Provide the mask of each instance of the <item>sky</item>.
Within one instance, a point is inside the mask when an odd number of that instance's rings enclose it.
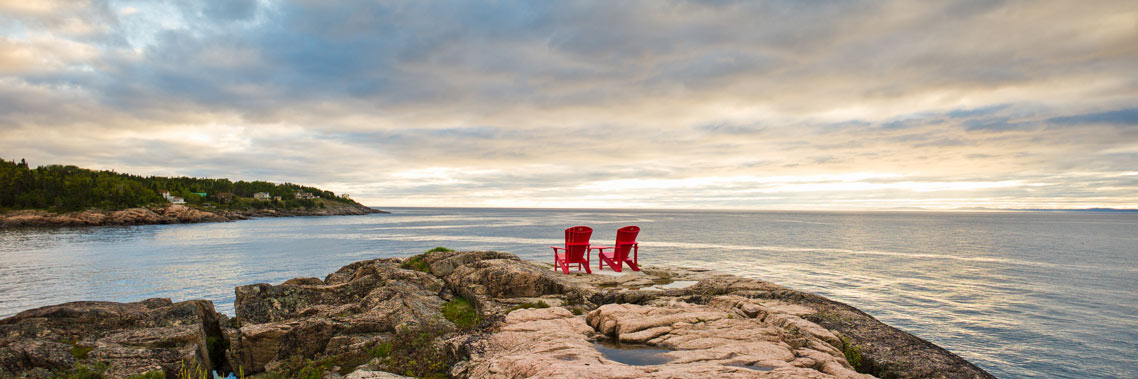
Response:
[[[65,164],[145,175],[219,177],[315,185],[375,206],[783,209],[807,210],[1138,207],[1138,1],[556,1],[84,1],[0,0],[0,158],[38,165]]]

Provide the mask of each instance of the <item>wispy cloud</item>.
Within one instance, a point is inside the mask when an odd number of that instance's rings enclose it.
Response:
[[[399,1],[363,4],[352,1],[89,1],[77,2],[34,1],[0,3],[0,158],[27,158],[34,164],[65,163],[158,175],[193,175],[300,182],[323,186],[375,205],[555,206],[771,208],[1138,206],[1132,171],[1137,158],[1138,5],[1103,1],[797,2],[666,1],[480,2]]]

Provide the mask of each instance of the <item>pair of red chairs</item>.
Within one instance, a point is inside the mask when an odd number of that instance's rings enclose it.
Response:
[[[618,229],[615,246],[590,246],[589,240],[593,231],[589,226],[575,226],[565,230],[565,246],[551,246],[555,253],[554,262],[555,268],[560,269],[568,275],[570,265],[576,264],[579,271],[582,267],[587,273],[592,274],[589,267],[592,250],[598,250],[598,269],[603,270],[603,264],[608,264],[615,272],[622,272],[622,265],[626,262],[633,271],[640,271],[637,263],[638,255],[638,245],[636,238],[640,230],[639,226],[628,226]],[[628,254],[632,253],[631,260]]]

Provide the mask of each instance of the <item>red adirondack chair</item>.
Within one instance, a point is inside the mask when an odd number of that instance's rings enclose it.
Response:
[[[623,263],[627,263],[632,270],[636,271],[640,270],[637,263],[638,257],[638,245],[636,238],[640,230],[639,226],[627,226],[617,230],[615,246],[590,247],[590,251],[594,249],[598,250],[598,268],[603,271],[603,264],[606,263],[616,272],[622,272],[622,267]],[[629,252],[632,252],[632,258],[629,260]],[[607,252],[604,250],[612,250]]]
[[[589,248],[589,241],[592,233],[592,229],[586,226],[575,226],[565,230],[565,244],[563,247],[551,246],[555,254],[555,267],[561,269],[565,274],[569,274],[569,266],[577,263],[579,271],[582,267],[587,273],[592,274],[589,267],[591,252]]]

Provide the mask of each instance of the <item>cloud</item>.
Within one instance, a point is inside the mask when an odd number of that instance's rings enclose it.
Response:
[[[1127,108],[1118,110],[1103,112],[1090,113],[1072,116],[1055,117],[1048,120],[1051,123],[1063,125],[1098,124],[1107,124],[1129,126],[1133,126],[1138,125],[1138,108]]]
[[[1137,120],[1134,61],[1138,57],[1137,6],[1115,2],[921,2],[671,1],[477,2],[405,1],[366,3],[345,1],[95,1],[4,3],[0,13],[0,157],[118,169],[152,175],[199,175],[321,184],[377,205],[557,205],[782,208],[830,208],[910,206],[1094,205],[1138,206],[1138,199],[1111,175],[1131,169]],[[883,180],[766,183],[767,178],[832,178],[853,173],[884,174]],[[589,183],[623,183],[628,180],[650,184],[624,190]],[[717,178],[736,178],[755,187],[730,186]],[[1085,183],[1102,181],[1102,190],[1092,191]]]

